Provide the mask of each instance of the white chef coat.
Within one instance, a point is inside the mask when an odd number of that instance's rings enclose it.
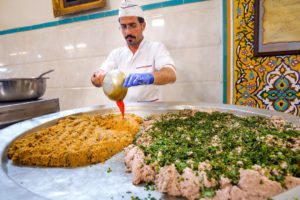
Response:
[[[132,73],[151,73],[159,70],[166,65],[171,68],[175,71],[174,62],[170,55],[170,54],[163,44],[159,42],[151,42],[143,40],[139,46],[138,50],[133,54],[128,46],[121,47],[113,50],[103,64],[102,63],[101,69],[107,72],[114,69],[117,69],[124,72],[127,76]],[[126,96],[124,101],[131,102],[144,102],[159,101],[159,90],[158,86],[151,84],[153,85],[142,85],[129,88]]]

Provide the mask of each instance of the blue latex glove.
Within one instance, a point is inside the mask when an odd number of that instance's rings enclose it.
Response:
[[[124,87],[129,87],[141,85],[146,85],[153,84],[154,80],[154,76],[150,73],[142,73],[138,74],[133,73],[135,74],[131,74],[127,77],[126,78],[123,84]]]

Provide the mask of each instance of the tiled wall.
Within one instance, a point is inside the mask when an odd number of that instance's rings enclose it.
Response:
[[[254,39],[254,0],[244,0],[238,1],[232,0],[231,2],[233,7],[232,36],[233,47],[232,54],[232,62],[231,66],[232,70],[232,87],[231,91],[233,92],[231,100],[233,104],[260,108],[278,111],[295,115],[300,117],[300,55],[289,55],[267,56],[254,57],[253,53]]]
[[[49,69],[56,69],[49,76],[46,93],[43,98],[59,98],[62,110],[94,105],[113,103],[104,96],[102,89],[93,87],[89,80],[93,71],[99,67],[111,50],[126,44],[118,27],[117,16],[107,17],[29,31],[0,35],[0,78],[21,77],[30,77],[35,76]],[[218,0],[210,0],[144,11],[148,24],[145,33],[145,39],[155,41],[162,41],[170,51],[176,63],[178,78],[176,84],[160,86],[162,101],[200,101],[214,103],[222,103],[222,11],[222,2]],[[164,20],[164,26],[152,26],[154,20]]]

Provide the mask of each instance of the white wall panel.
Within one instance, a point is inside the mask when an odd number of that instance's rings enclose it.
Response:
[[[44,98],[59,98],[62,110],[86,106],[113,103],[104,96],[102,89],[93,87],[89,80],[93,71],[99,67],[110,51],[114,48],[125,45],[124,39],[118,28],[117,15],[98,19],[79,22],[64,25],[5,35],[0,35],[0,78],[25,77],[32,77],[50,69],[55,69],[54,73],[48,74],[50,78],[47,82],[47,89]],[[168,48],[176,63],[178,77],[176,84],[160,86],[162,101],[204,101],[214,103],[222,103],[222,48],[221,44],[222,34],[222,22],[221,1],[217,0],[199,2],[151,10],[145,12],[148,24],[145,33],[145,39],[163,42]],[[7,22],[1,16],[12,18],[10,14],[1,12],[2,6],[10,8],[16,3],[25,4],[25,1],[12,1],[0,0],[0,29],[3,23],[7,23],[12,26],[16,25],[13,21]],[[26,14],[27,5],[23,5],[24,10],[18,17],[24,25],[31,25],[24,22],[32,16],[27,13],[29,17],[22,21],[22,14]],[[106,9],[111,8],[115,10],[118,6],[117,1],[109,1]],[[47,6],[51,1],[44,4],[39,0],[31,0],[26,3],[35,3],[39,6]],[[152,26],[153,20],[164,20],[164,26]],[[50,13],[46,12],[41,19],[51,21]],[[140,4],[147,4],[157,2],[153,0],[143,0]],[[33,24],[38,22],[32,20]]]

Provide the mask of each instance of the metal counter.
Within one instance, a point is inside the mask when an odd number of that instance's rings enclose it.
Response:
[[[60,109],[59,104],[59,100],[57,99],[38,99],[34,100],[21,101],[9,102],[0,102],[0,128],[3,128],[11,124],[24,120],[52,113],[58,112]]]
[[[153,197],[157,199],[175,200],[180,198],[171,197],[155,191],[146,191],[144,186],[134,186],[131,182],[131,174],[125,172],[125,168],[123,160],[123,152],[116,155],[104,163],[97,164],[84,167],[72,168],[49,168],[33,167],[15,166],[7,157],[7,149],[10,143],[20,135],[47,127],[56,123],[58,119],[71,114],[88,113],[94,114],[119,113],[118,108],[113,105],[99,106],[70,110],[47,115],[18,123],[8,127],[0,131],[0,151],[1,159],[0,163],[1,167],[0,172],[0,194],[2,199],[9,200],[15,200],[19,199],[26,200],[41,200],[45,199],[66,200],[107,200],[118,200],[131,199],[131,197],[138,197],[141,199],[151,199],[148,197]],[[154,113],[160,113],[182,109],[212,109],[224,112],[228,112],[240,115],[259,115],[269,117],[274,115],[281,116],[287,120],[296,124],[300,125],[300,118],[298,117],[272,111],[228,105],[220,105],[200,103],[143,103],[139,104],[132,104],[126,105],[126,112],[135,114],[144,117]],[[300,185],[292,190],[281,194],[273,199],[279,200],[292,199],[296,197],[300,198]]]

